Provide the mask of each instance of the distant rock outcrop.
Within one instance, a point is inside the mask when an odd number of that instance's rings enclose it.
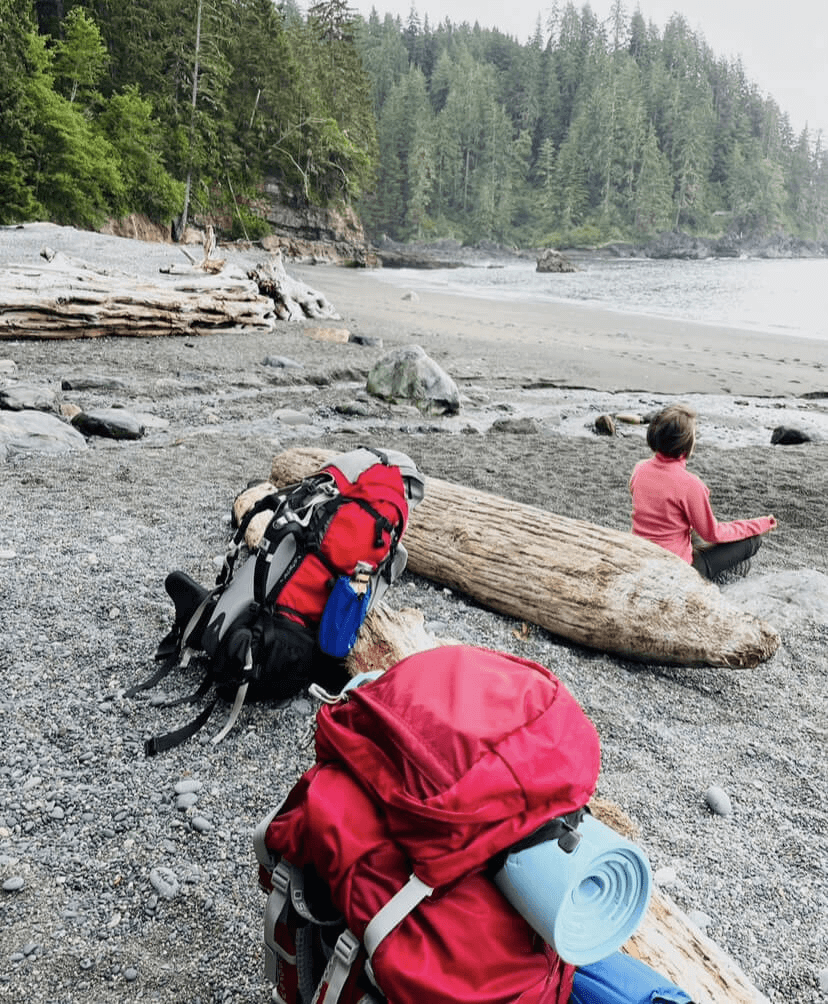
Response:
[[[603,251],[618,257],[641,257],[655,259],[700,260],[710,258],[729,258],[744,257],[769,259],[825,257],[828,253],[828,245],[783,235],[775,235],[768,237],[756,237],[739,234],[730,234],[714,238],[699,237],[676,231],[668,231],[641,245],[630,243],[616,243],[604,246]]]
[[[350,207],[328,208],[292,204],[274,180],[265,185],[266,203],[264,207],[265,216],[272,229],[272,234],[259,241],[265,249],[271,251],[281,250],[286,258],[304,263],[327,263],[346,264],[361,267],[376,267],[380,262],[368,242],[361,223],[355,212]]]
[[[542,273],[572,273],[578,271],[574,264],[556,249],[547,248],[540,255],[537,260],[536,271]]]

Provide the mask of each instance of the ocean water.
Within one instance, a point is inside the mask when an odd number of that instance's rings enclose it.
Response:
[[[755,259],[712,259],[697,261],[630,259],[573,259],[581,271],[570,274],[537,274],[534,262],[495,261],[481,265],[438,270],[385,269],[375,273],[385,282],[408,289],[462,294],[507,301],[568,302],[617,311],[828,341],[828,259],[763,260]]]

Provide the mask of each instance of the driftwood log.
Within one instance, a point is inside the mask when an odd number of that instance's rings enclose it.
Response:
[[[772,656],[780,641],[771,626],[726,601],[717,587],[701,578],[688,564],[656,545],[627,533],[559,516],[537,508],[433,478],[426,478],[425,500],[412,512],[405,539],[410,570],[468,595],[493,610],[532,623],[579,644],[629,658],[666,664],[753,667]],[[311,448],[290,450],[273,458],[271,484],[282,487],[319,469],[333,454],[329,451]]]
[[[183,248],[191,264],[168,266],[158,271],[169,277],[152,282],[126,273],[92,267],[65,254],[44,247],[39,265],[10,265],[0,268],[0,338],[72,339],[117,336],[203,335],[218,331],[233,332],[272,331],[277,320],[340,318],[324,295],[287,275],[280,254],[247,273],[211,256],[216,248],[212,228],[208,228],[202,261],[198,262]]]
[[[22,338],[65,339],[107,336],[155,336],[180,334],[199,335],[219,331],[272,331],[275,324],[273,302],[259,291],[254,281],[237,271],[213,275],[202,269],[191,269],[187,274],[153,283],[119,272],[94,269],[58,252],[46,248],[41,252],[42,266],[11,265],[0,270],[0,338]]]
[[[267,263],[259,264],[247,274],[255,281],[262,293],[271,297],[274,303],[277,317],[281,320],[295,320],[304,318],[341,320],[340,316],[324,295],[286,273],[280,248],[276,250]]]

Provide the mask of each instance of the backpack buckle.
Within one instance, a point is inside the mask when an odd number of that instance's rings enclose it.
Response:
[[[271,875],[271,881],[273,889],[287,901],[290,886],[291,872],[290,867],[281,859],[274,869]]]
[[[346,929],[339,937],[334,948],[334,956],[338,962],[349,969],[353,964],[359,952],[361,946],[360,942],[350,929]]]

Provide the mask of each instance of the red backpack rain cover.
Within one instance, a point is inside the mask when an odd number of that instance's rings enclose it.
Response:
[[[376,983],[392,1004],[564,1004],[569,998],[574,970],[547,947],[509,904],[483,870],[490,859],[549,820],[584,807],[593,793],[600,766],[599,740],[593,725],[561,682],[546,667],[508,655],[468,646],[446,646],[408,657],[372,682],[350,691],[344,704],[323,707],[317,715],[316,764],[301,778],[266,831],[268,849],[301,869],[311,864],[330,887],[332,901],[360,940],[369,922],[413,874],[435,890],[380,942],[372,958]]]

